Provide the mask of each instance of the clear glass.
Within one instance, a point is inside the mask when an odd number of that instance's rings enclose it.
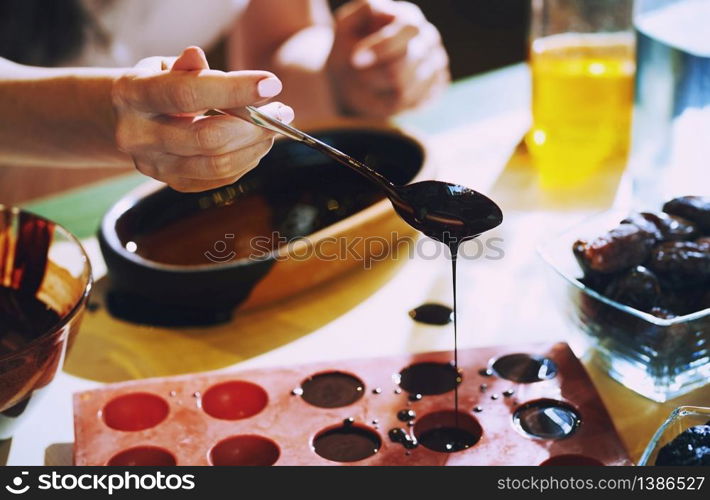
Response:
[[[637,41],[637,71],[635,91],[631,164],[634,186],[635,204],[640,207],[653,207],[676,196],[687,195],[710,195],[710,183],[708,179],[708,159],[710,155],[710,41],[707,30],[710,23],[710,0],[637,0],[634,11],[634,24]]]
[[[0,339],[2,346],[0,350],[0,439],[9,437],[18,422],[31,408],[44,388],[53,380],[57,370],[61,368],[67,350],[77,332],[92,284],[91,269],[88,257],[78,240],[64,228],[48,220],[13,207],[6,207],[0,204],[0,286],[17,291],[39,300],[55,312],[58,318],[44,333],[30,341],[18,343],[17,337],[7,337]],[[11,301],[0,305],[10,308],[21,295],[12,295]]]
[[[674,439],[683,432],[689,428],[698,425],[706,425],[710,420],[710,408],[703,407],[683,406],[675,409],[655,433],[642,455],[638,464],[640,466],[651,466],[655,464],[656,458],[660,449]]]
[[[574,330],[585,333],[581,347],[590,347],[594,350],[591,359],[611,377],[632,390],[654,401],[663,402],[702,386],[710,381],[710,308],[670,319],[661,319],[607,298],[581,283],[582,272],[573,255],[572,246],[577,239],[594,237],[617,225],[628,213],[620,211],[610,211],[595,216],[541,245],[537,251],[550,267],[553,289],[557,295],[557,301],[564,309]]]
[[[529,58],[532,76],[532,106],[533,124],[526,138],[526,143],[544,186],[563,186],[580,184],[602,166],[624,163],[628,152],[632,103],[634,66],[634,41],[631,29],[632,0],[532,0]]]

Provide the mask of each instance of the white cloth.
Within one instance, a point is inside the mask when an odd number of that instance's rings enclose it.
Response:
[[[232,25],[247,5],[250,0],[83,0],[83,4],[99,30],[107,35],[105,41],[89,34],[80,56],[62,64],[68,66],[127,67],[148,56],[177,56],[181,50],[190,45],[208,47],[215,43]]]

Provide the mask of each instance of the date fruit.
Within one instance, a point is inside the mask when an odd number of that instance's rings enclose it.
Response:
[[[615,273],[643,263],[649,255],[651,250],[656,242],[655,237],[646,231],[633,224],[624,223],[589,242],[580,239],[574,243],[573,250],[578,259],[583,262],[583,267],[599,273]]]
[[[706,284],[710,281],[710,250],[695,242],[683,241],[661,243],[652,250],[647,266],[658,275],[663,284],[671,288],[681,288]]]
[[[639,310],[650,312],[658,304],[661,294],[661,286],[656,276],[649,270],[642,266],[636,266],[615,278],[606,288],[603,293],[606,297]]]
[[[664,204],[663,211],[668,214],[682,217],[697,223],[700,227],[704,234],[710,234],[710,197],[706,196],[683,196],[671,200]]]

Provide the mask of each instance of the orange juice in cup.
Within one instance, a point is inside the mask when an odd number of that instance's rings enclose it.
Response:
[[[533,38],[530,49],[530,63],[532,78],[532,127],[526,138],[528,149],[539,172],[542,184],[549,186],[567,186],[581,183],[592,173],[609,164],[623,162],[628,152],[633,99],[634,53],[634,37],[627,31],[591,32],[566,31],[549,34],[538,28],[538,33],[544,35]],[[568,10],[550,10],[544,18],[548,23],[553,11],[564,17],[562,24],[566,24],[570,19],[585,13],[600,15],[598,10],[585,11],[585,6],[593,0],[546,1],[533,3],[550,4],[567,4]],[[585,26],[591,30],[594,23],[573,23],[575,28]],[[614,9],[613,4],[608,4],[607,9]],[[557,29],[562,25],[552,23]]]

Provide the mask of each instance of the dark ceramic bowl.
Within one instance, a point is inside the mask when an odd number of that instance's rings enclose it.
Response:
[[[278,141],[257,168],[232,185],[203,193],[181,194],[152,181],[129,193],[107,212],[100,227],[99,242],[107,265],[111,289],[107,302],[111,313],[135,322],[165,325],[209,324],[228,320],[237,305],[245,308],[272,302],[305,290],[368,260],[371,247],[366,239],[378,237],[390,247],[394,239],[413,234],[413,230],[396,216],[390,204],[375,186],[353,171],[296,142],[284,139]],[[314,131],[316,137],[368,163],[397,185],[431,177],[422,142],[396,129],[358,124]],[[352,251],[345,254],[336,251],[348,244]],[[381,243],[376,252],[382,255]]]

